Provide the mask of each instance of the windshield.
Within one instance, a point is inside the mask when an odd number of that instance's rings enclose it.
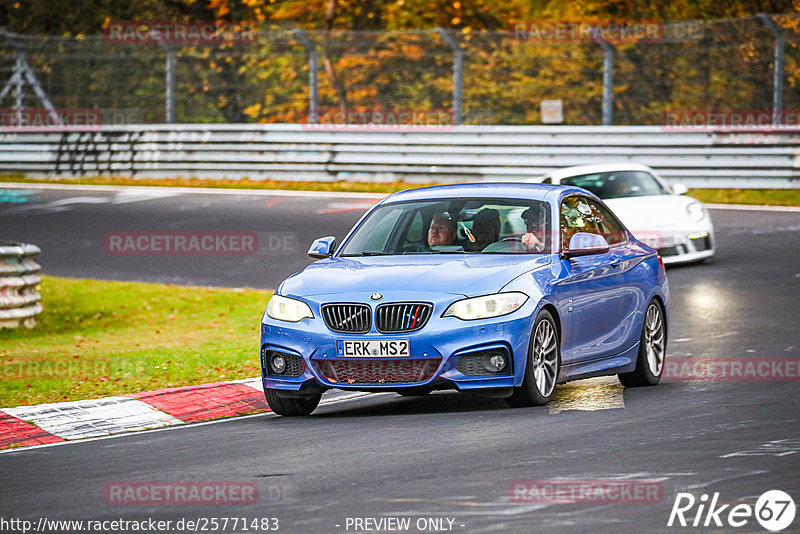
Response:
[[[483,199],[470,199],[434,200],[388,204],[375,209],[340,249],[339,256],[430,254],[475,254],[479,253],[516,254],[541,254],[550,252],[550,208],[546,202],[508,199]]]
[[[606,199],[669,194],[651,174],[643,171],[616,171],[590,174],[579,176],[564,178],[560,180],[560,184],[577,186],[588,190],[602,199]]]

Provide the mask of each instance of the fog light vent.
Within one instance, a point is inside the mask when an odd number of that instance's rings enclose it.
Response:
[[[304,369],[303,360],[299,356],[266,349],[262,349],[261,361],[263,376],[297,377],[303,374]]]
[[[492,349],[463,355],[459,357],[455,367],[460,373],[470,376],[482,376],[500,374],[508,374],[510,370],[509,358],[507,350],[503,349]]]

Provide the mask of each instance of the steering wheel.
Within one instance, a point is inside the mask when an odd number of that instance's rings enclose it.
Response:
[[[527,251],[526,247],[523,244],[520,236],[516,236],[512,235],[490,244],[482,251],[487,252],[492,252],[519,253]]]

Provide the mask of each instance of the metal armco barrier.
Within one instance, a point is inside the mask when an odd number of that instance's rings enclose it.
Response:
[[[0,327],[13,327],[24,326],[32,328],[36,321],[35,316],[42,311],[41,296],[36,287],[41,281],[40,267],[33,259],[42,251],[35,245],[4,241],[0,241]]]
[[[0,128],[0,172],[18,172],[31,176],[72,177],[103,175],[158,178],[192,177],[218,179],[236,178],[318,181],[406,181],[427,183],[461,181],[510,181],[537,177],[550,169],[574,165],[620,161],[634,161],[651,166],[670,182],[682,182],[691,187],[748,188],[791,188],[800,186],[800,129],[788,130],[669,131],[659,126],[444,126],[413,128],[285,124],[184,124],[164,125],[107,126],[81,131],[16,131]]]

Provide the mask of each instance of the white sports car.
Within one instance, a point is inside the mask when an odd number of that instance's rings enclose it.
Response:
[[[670,187],[653,169],[641,164],[622,162],[616,163],[575,166],[550,171],[540,178],[527,181],[577,186],[588,190],[600,197],[607,204],[638,239],[659,250],[665,264],[701,261],[714,255],[715,239],[713,225],[707,211],[699,201],[684,194],[689,191],[684,184],[676,184]]]

